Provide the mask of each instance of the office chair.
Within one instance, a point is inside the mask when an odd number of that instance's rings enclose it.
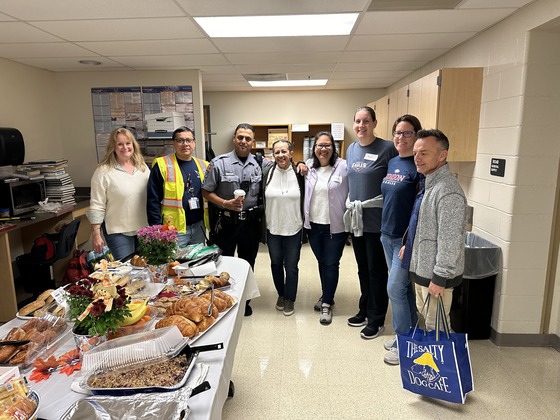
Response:
[[[52,234],[48,233],[42,236],[51,240],[54,247],[54,251],[52,255],[46,254],[46,258],[41,254],[40,250],[32,249],[31,252],[17,257],[16,261],[19,268],[24,289],[28,293],[32,293],[35,298],[46,289],[55,288],[55,280],[53,268],[53,264],[57,261],[67,257],[73,251],[81,219],[80,216],[64,226],[60,232]]]

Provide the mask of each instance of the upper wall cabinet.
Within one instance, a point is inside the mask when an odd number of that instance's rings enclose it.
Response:
[[[407,113],[417,116],[425,129],[438,128],[449,138],[450,146],[448,161],[475,161],[476,159],[481,101],[483,68],[445,68],[436,71],[369,104],[376,111],[378,122],[375,132],[378,136],[388,139],[392,139],[391,129],[394,122],[399,116]]]
[[[448,161],[476,161],[476,159],[482,90],[483,68],[445,68],[434,72],[409,85],[408,113],[417,116],[420,120],[424,128],[438,128],[449,138],[450,146]]]
[[[390,139],[389,135],[389,131],[392,127],[392,121],[389,127],[389,96],[384,96],[376,101],[368,104],[376,113],[377,125],[374,131],[376,136],[380,137],[384,139]]]

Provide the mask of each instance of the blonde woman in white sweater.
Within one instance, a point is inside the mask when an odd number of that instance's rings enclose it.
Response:
[[[125,128],[118,128],[111,132],[104,159],[100,163],[92,176],[90,206],[87,216],[92,226],[92,241],[95,252],[101,253],[106,242],[115,259],[120,259],[134,252],[137,245],[136,231],[140,228],[147,226],[146,204],[147,184],[150,172],[140,152],[138,143],[131,132]]]

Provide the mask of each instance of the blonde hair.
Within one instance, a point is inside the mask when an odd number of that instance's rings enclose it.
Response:
[[[117,128],[112,131],[109,138],[104,157],[99,164],[99,166],[105,165],[112,168],[118,163],[116,157],[116,152],[115,152],[118,134],[124,134],[133,145],[133,151],[132,160],[136,168],[142,171],[145,171],[147,167],[140,151],[139,145],[131,131],[125,128]]]

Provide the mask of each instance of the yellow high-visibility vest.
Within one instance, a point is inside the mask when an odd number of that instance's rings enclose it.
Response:
[[[153,165],[157,164],[164,180],[164,196],[162,202],[162,213],[164,224],[170,218],[172,223],[180,233],[186,233],[187,229],[186,217],[182,202],[185,188],[185,184],[175,154],[171,154],[161,157],[154,160]],[[209,162],[193,157],[195,163],[202,183],[204,180],[205,172]],[[207,200],[203,199],[204,217],[205,228],[209,229],[208,206]]]

